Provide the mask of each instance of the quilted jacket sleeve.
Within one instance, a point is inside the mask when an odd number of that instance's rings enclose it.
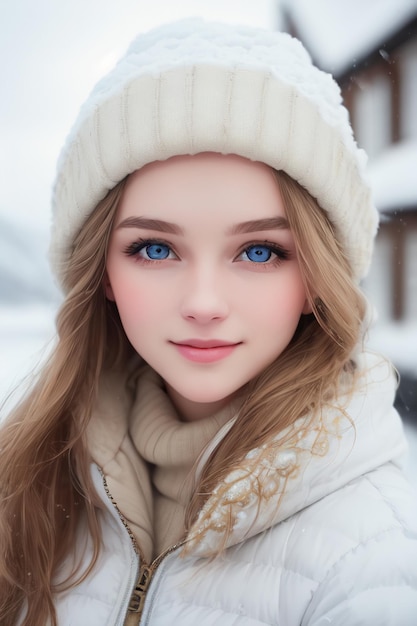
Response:
[[[384,528],[380,526],[379,532],[359,543],[352,549],[343,554],[328,572],[317,588],[302,621],[302,626],[326,626],[330,624],[337,626],[417,626],[417,520],[416,511],[394,506],[402,494],[387,494],[387,484],[384,484],[384,500],[391,510],[396,523],[390,523]],[[375,491],[379,490],[378,482],[373,480]]]

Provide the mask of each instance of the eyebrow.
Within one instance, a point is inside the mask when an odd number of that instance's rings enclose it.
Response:
[[[238,234],[242,234],[260,231],[278,229],[282,230],[289,229],[289,223],[287,219],[283,217],[275,217],[271,218],[266,218],[248,221],[237,224],[232,227],[227,233],[233,235]]]
[[[117,225],[116,229],[127,228],[138,228],[180,235],[184,234],[183,229],[177,225],[173,223],[162,220],[140,217],[128,217]]]
[[[173,223],[163,220],[154,219],[143,217],[134,217],[133,216],[125,219],[117,225],[116,229],[129,228],[138,228],[179,235],[184,235],[184,230],[179,226]],[[230,228],[227,233],[229,235],[235,235],[275,229],[283,230],[290,229],[287,218],[279,217],[266,218],[248,221],[237,224]]]

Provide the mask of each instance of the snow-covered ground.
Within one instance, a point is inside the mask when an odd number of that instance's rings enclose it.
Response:
[[[26,384],[30,383],[29,372],[38,365],[46,358],[54,340],[54,319],[56,311],[53,306],[38,305],[30,308],[22,307],[6,307],[0,308],[0,404],[4,402],[0,416],[5,415],[23,389],[21,380],[26,379]],[[403,363],[409,362],[410,366],[414,369],[416,362],[417,328],[403,327],[396,329],[392,326],[376,330],[372,335],[372,346],[398,362],[399,354],[404,356]],[[410,450],[406,464],[406,472],[417,489],[417,415],[415,422],[405,422],[406,433],[410,446]]]

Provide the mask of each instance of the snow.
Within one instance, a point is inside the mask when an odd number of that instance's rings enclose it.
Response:
[[[369,179],[374,191],[374,198],[377,206],[380,211],[413,207],[417,207],[417,140],[409,140],[394,144],[387,149],[378,157],[369,163],[368,172]]]
[[[417,0],[409,0],[287,0],[283,3],[295,22],[300,36],[320,67],[338,76],[357,61],[373,50],[417,13]]]

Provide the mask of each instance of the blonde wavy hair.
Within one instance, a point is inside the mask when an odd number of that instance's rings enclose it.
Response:
[[[96,398],[100,375],[108,364],[122,365],[134,352],[126,338],[114,303],[106,299],[103,286],[108,242],[125,181],[121,181],[98,205],[74,241],[71,259],[65,271],[64,285],[67,296],[57,316],[58,344],[35,384],[1,427],[0,480],[1,509],[0,517],[0,623],[4,626],[13,626],[23,614],[22,626],[58,626],[52,595],[64,588],[75,586],[91,572],[99,556],[101,536],[99,519],[103,506],[92,485],[89,469],[91,460],[86,443],[86,430]],[[351,271],[332,225],[315,200],[285,173],[276,172],[296,246],[303,277],[313,313],[302,317],[294,337],[285,351],[249,385],[243,408],[234,426],[212,454],[204,469],[187,511],[187,527],[192,524],[207,497],[222,478],[252,449],[278,435],[283,429],[336,395],[342,372],[350,374],[351,353],[360,338],[365,309],[365,300],[352,280]],[[54,584],[54,573],[74,546],[77,529],[82,518],[86,521],[94,546],[92,560],[86,572],[77,563],[69,578],[58,586]]]

